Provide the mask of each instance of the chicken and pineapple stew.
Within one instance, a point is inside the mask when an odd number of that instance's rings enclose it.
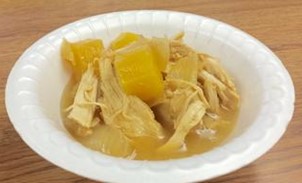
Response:
[[[91,39],[73,43],[64,40],[61,49],[62,58],[67,67],[71,68],[72,76],[64,91],[61,106],[64,125],[74,138],[86,147],[109,155],[140,160],[160,160],[186,157],[207,151],[222,143],[227,137],[235,126],[239,105],[239,97],[234,84],[232,80],[216,59],[208,55],[198,52],[182,42],[184,34],[180,34],[171,39],[165,38],[148,38],[132,33],[121,33],[106,49],[100,39]]]

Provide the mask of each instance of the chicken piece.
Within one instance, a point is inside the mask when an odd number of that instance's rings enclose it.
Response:
[[[131,138],[145,136],[153,137],[158,139],[164,137],[163,130],[160,124],[154,119],[154,115],[152,111],[147,104],[145,104],[142,100],[135,96],[130,95],[126,95],[122,90],[113,71],[112,62],[109,58],[105,58],[100,61],[101,84],[101,88],[103,92],[103,96],[101,100],[101,106],[104,122],[108,125],[121,130],[127,137]]]
[[[232,90],[235,91],[236,91],[235,85],[230,77],[219,63],[217,60],[210,56],[205,54],[199,54],[199,57],[201,61],[204,65],[204,70],[205,70],[209,73],[214,76],[228,87]]]
[[[165,94],[166,100],[162,103],[154,107],[155,110],[158,118],[163,119],[162,124],[167,127],[175,129],[175,133],[173,135],[166,144],[159,148],[159,151],[165,152],[171,150],[176,150],[181,147],[187,134],[189,133],[192,128],[198,124],[202,124],[202,118],[206,110],[209,106],[201,88],[189,82],[182,80],[165,80]]]
[[[189,55],[189,54],[193,52],[194,54],[194,50],[183,43],[182,42],[182,41],[177,40],[173,40],[171,41],[170,42],[170,61],[174,62],[175,61],[179,59]]]
[[[89,128],[94,126],[97,124],[97,120],[94,120],[94,115],[96,107],[93,103],[96,102],[97,97],[98,79],[95,75],[94,72],[94,67],[90,64],[87,69],[85,73],[83,74],[75,96],[74,101],[71,107],[71,110],[68,116],[68,118],[73,120],[75,121],[80,125],[84,127]]]
[[[203,88],[208,101],[210,104],[210,111],[218,114],[221,107],[229,110],[230,109],[234,109],[238,104],[239,100],[239,96],[233,83],[230,79],[229,83],[232,83],[228,85],[228,86],[220,80],[213,75],[208,72],[204,70],[199,73],[199,79],[203,81]],[[231,85],[232,87],[229,86]]]
[[[189,104],[189,105],[187,109],[183,114],[179,116],[180,118],[175,132],[171,138],[162,146],[157,150],[160,152],[170,152],[174,150],[178,150],[183,144],[186,136],[194,126],[200,124],[205,113],[206,109],[203,103],[199,100],[196,100]]]
[[[220,105],[219,107],[219,99],[217,93],[217,88],[214,84],[207,80],[205,80],[203,87],[204,85],[204,92],[206,97],[208,101],[210,106],[210,110],[214,112],[218,113]]]
[[[161,121],[164,126],[171,129],[175,129],[177,128],[180,116],[183,115],[188,108],[188,106],[191,102],[195,100],[199,100],[203,102],[205,107],[208,109],[209,105],[204,95],[203,90],[199,87],[189,82],[182,80],[171,79],[165,81],[165,100],[161,103],[153,107],[157,118]]]
[[[235,85],[230,77],[216,59],[208,55],[199,52],[199,67],[198,80],[203,83],[203,89],[207,98],[207,99],[210,104],[210,111],[214,113],[218,114],[221,108],[226,109],[224,110],[229,110],[233,109],[237,107],[239,102],[239,96],[236,89]]]

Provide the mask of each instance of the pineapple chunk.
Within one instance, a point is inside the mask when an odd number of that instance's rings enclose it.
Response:
[[[150,40],[150,46],[152,49],[155,60],[160,71],[165,71],[167,64],[169,60],[170,54],[170,49],[169,40],[166,38],[157,38],[155,37]]]
[[[128,47],[117,52],[116,51],[115,63],[115,70],[119,81],[122,87],[126,94],[130,95],[134,95],[138,97],[149,104],[154,103],[156,101],[162,96],[164,88],[163,79],[161,74],[154,59],[152,51],[150,47],[146,43],[138,42],[134,45],[128,46]]]
[[[73,120],[80,124],[81,126],[89,128],[95,126],[96,122],[93,118],[96,106],[90,103],[96,102],[97,96],[98,79],[95,75],[94,73],[94,69],[91,64],[90,66],[89,64],[87,71],[82,75],[79,86],[77,90],[72,108],[68,116],[68,118]]]
[[[126,32],[125,33],[121,33],[114,41],[112,41],[111,45],[111,49],[114,50],[116,50],[124,47],[138,40],[141,36],[137,34]]]
[[[70,64],[72,66],[72,70],[79,76],[80,75],[87,70],[88,65],[91,63],[95,66],[96,70],[98,68],[97,63],[98,65],[98,60],[100,59],[102,52],[104,48],[102,41],[97,39],[90,39],[73,43],[71,43],[64,39],[62,45],[61,49],[61,53],[63,60]]]

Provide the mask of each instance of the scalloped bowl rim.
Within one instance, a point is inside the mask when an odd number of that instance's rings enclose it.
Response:
[[[137,11],[128,11],[108,13],[86,18],[66,25],[44,36],[27,49],[18,60],[12,69],[8,78],[5,94],[5,101],[8,114],[13,126],[22,138],[33,150],[46,159],[54,164],[67,170],[85,177],[96,180],[115,182],[187,182],[207,180],[236,170],[250,163],[258,158],[270,149],[281,137],[285,131],[290,120],[293,114],[295,97],[294,87],[290,76],[278,58],[264,45],[258,40],[238,29],[227,24],[202,16],[187,13],[170,11],[150,10],[141,10]],[[248,127],[244,132],[223,145],[203,154],[181,159],[162,161],[141,161],[124,159],[107,156],[82,147],[79,143],[73,142],[64,131],[57,130],[53,125],[53,119],[49,119],[44,113],[43,109],[35,108],[38,104],[33,102],[29,96],[35,96],[35,93],[26,92],[27,87],[33,87],[22,83],[30,83],[36,87],[40,83],[32,81],[30,77],[35,78],[34,72],[39,66],[27,64],[26,61],[39,49],[43,50],[47,46],[56,51],[55,41],[61,40],[65,33],[70,29],[75,28],[77,32],[85,31],[85,23],[89,22],[90,28],[93,27],[93,21],[101,21],[94,25],[100,26],[100,22],[106,26],[110,20],[110,27],[103,27],[109,35],[120,25],[114,25],[115,21],[120,21],[125,27],[127,24],[126,19],[133,16],[137,19],[129,20],[138,23],[139,19],[152,18],[152,25],[161,19],[153,18],[157,16],[167,17],[167,21],[172,21],[173,26],[179,27],[179,30],[185,29],[195,22],[200,26],[202,25],[213,26],[213,34],[218,34],[226,29],[232,33],[234,32],[250,44],[264,53],[266,57],[271,61],[270,66],[259,69],[260,77],[262,79],[266,72],[276,72],[282,86],[276,95],[280,97],[278,101],[270,98],[270,94],[274,96],[275,90],[267,89],[273,93],[268,93],[268,97],[269,101],[265,103],[267,109],[272,106],[275,111],[265,110],[259,113],[263,118],[255,118],[255,123]],[[272,123],[267,123],[264,129],[260,129],[264,133],[259,136],[253,136],[254,132],[260,124],[259,120],[267,119],[268,114]],[[49,141],[49,138],[56,143],[42,144]],[[23,77],[24,71],[31,76]],[[174,24],[180,22],[183,27]],[[33,131],[27,124],[33,125]],[[41,134],[35,132],[41,129]],[[277,87],[272,84],[268,87]],[[273,65],[273,69],[269,70],[271,65]],[[241,143],[244,139],[246,143]],[[275,109],[276,104],[279,108]],[[20,109],[15,106],[21,106]],[[52,77],[61,77],[60,73],[59,76]],[[40,116],[44,116],[43,120]]]

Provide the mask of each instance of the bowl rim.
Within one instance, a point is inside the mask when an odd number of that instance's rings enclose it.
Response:
[[[14,127],[25,143],[41,156],[52,163],[66,170],[88,178],[100,181],[100,180],[114,182],[152,182],[156,181],[163,182],[182,182],[206,180],[226,174],[236,170],[252,162],[268,151],[281,137],[284,133],[292,117],[294,109],[295,93],[293,83],[289,74],[278,57],[268,48],[258,40],[246,33],[230,25],[204,16],[181,12],[161,10],[131,10],[129,11],[124,11],[107,13],[84,18],[74,22],[65,25],[47,34],[33,44],[22,54],[13,67],[8,77],[5,92],[5,103],[8,115]],[[15,108],[16,103],[15,99],[16,89],[13,82],[17,79],[18,71],[22,65],[20,61],[25,57],[35,48],[39,46],[43,42],[47,42],[51,36],[67,28],[95,19],[101,19],[128,14],[143,15],[153,14],[160,13],[167,15],[174,15],[182,17],[192,17],[228,27],[241,35],[244,35],[245,39],[251,40],[257,46],[268,53],[270,57],[277,64],[278,72],[282,73],[282,77],[286,85],[285,95],[286,97],[281,105],[287,107],[282,109],[279,113],[274,114],[277,121],[276,125],[268,129],[265,136],[262,136],[262,144],[255,143],[257,139],[251,139],[249,144],[238,152],[225,148],[226,145],[236,145],[239,138],[235,138],[232,142],[203,154],[181,159],[174,160],[154,161],[149,161],[129,160],[107,156],[108,155],[100,155],[88,150],[95,157],[102,157],[97,159],[101,163],[94,163],[97,167],[102,168],[102,172],[93,171],[91,172],[87,171],[92,162],[87,160],[84,162],[73,160],[79,159],[81,155],[75,155],[73,159],[66,161],[54,156],[53,152],[46,152],[50,149],[42,149],[37,142],[29,133],[24,131],[24,125],[19,124],[22,117],[15,114]],[[247,136],[240,136],[240,138],[249,138]],[[77,143],[71,144],[77,148]],[[248,129],[245,135],[252,129]],[[134,176],[140,174],[139,178]]]

